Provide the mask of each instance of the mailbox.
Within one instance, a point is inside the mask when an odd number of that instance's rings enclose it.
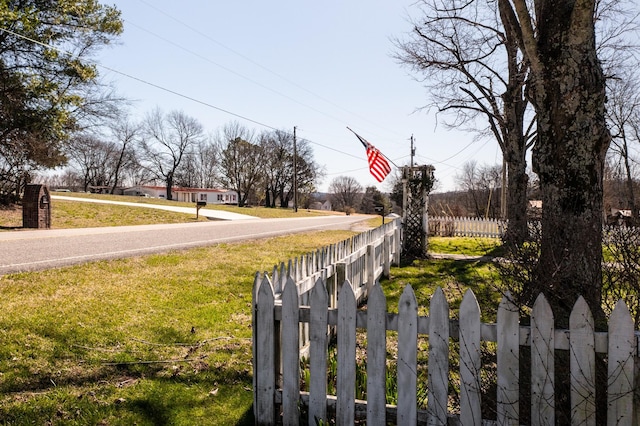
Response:
[[[51,226],[51,200],[48,189],[45,185],[35,184],[30,184],[26,186],[23,198],[23,228],[49,229]]]
[[[199,211],[202,207],[206,206],[207,203],[204,201],[197,201],[196,204],[196,219],[200,218],[199,217]]]

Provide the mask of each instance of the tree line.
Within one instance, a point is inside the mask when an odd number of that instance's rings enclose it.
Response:
[[[259,204],[271,207],[287,207],[293,199],[294,178],[296,174],[298,192],[305,202],[314,191],[318,181],[322,176],[322,169],[314,160],[310,143],[304,139],[296,139],[296,155],[294,168],[294,139],[292,133],[282,130],[271,130],[258,133],[236,122],[227,123],[215,132],[205,133],[202,123],[181,111],[164,112],[155,108],[138,123],[119,117],[97,131],[89,130],[72,135],[66,147],[69,163],[62,173],[48,177],[50,186],[73,187],[88,191],[92,188],[100,188],[112,193],[119,187],[151,184],[165,186],[168,200],[173,199],[172,187],[213,188],[222,187],[236,191],[239,195],[238,205]]]

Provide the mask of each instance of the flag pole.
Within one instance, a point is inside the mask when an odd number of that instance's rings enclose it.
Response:
[[[381,152],[378,149],[378,153],[383,157],[397,168],[399,169],[401,168],[397,165],[390,159]],[[350,131],[357,137],[360,139],[360,136],[348,126],[345,127]],[[368,144],[368,141],[367,142]]]

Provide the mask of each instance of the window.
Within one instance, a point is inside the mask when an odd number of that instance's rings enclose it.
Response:
[[[199,193],[200,199],[200,201],[207,201],[207,194],[205,193],[201,193],[200,195]]]

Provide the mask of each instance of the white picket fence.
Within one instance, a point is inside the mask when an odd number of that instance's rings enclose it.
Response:
[[[428,218],[429,226],[429,236],[435,236],[458,237],[485,237],[500,238],[504,233],[506,229],[506,221],[498,219],[488,219],[469,217],[436,216]]]
[[[367,425],[385,425],[390,422],[402,425],[490,424],[519,425],[520,346],[531,347],[531,425],[554,425],[554,348],[570,351],[571,405],[571,425],[595,425],[596,396],[595,353],[606,353],[608,362],[607,425],[638,425],[639,333],[635,331],[627,306],[620,300],[610,316],[608,332],[595,332],[593,318],[583,298],[579,299],[570,316],[570,330],[555,330],[553,314],[544,296],[539,295],[531,313],[531,326],[519,325],[519,312],[506,295],[499,306],[496,325],[481,323],[478,303],[472,291],[466,291],[459,310],[459,320],[451,320],[448,304],[442,290],[438,288],[431,300],[428,317],[418,315],[418,307],[412,287],[406,286],[399,302],[398,314],[387,312],[385,296],[377,284],[369,292],[366,310],[358,310],[354,290],[348,281],[341,286],[337,308],[331,308],[325,281],[319,277],[310,293],[309,303],[301,304],[294,280],[288,279],[280,299],[267,275],[256,286],[254,293],[254,411],[258,425],[297,425],[300,420],[300,407],[307,407],[310,426],[335,415],[335,424],[352,426],[357,418],[365,420]],[[497,375],[496,420],[488,422],[481,419],[481,368],[480,347],[483,342],[497,342]],[[386,405],[385,377],[387,330],[397,331],[397,406]],[[417,409],[417,372],[418,335],[428,335],[428,393],[426,410]],[[356,361],[356,328],[366,329],[367,401],[355,400]],[[459,413],[448,412],[450,375],[449,353],[453,339],[459,341]],[[299,324],[308,324],[310,335],[309,363],[310,367],[309,393],[300,391]],[[328,326],[337,326],[337,395],[327,395],[327,378]]]
[[[358,300],[365,298],[367,290],[382,276],[388,277],[391,265],[399,265],[401,249],[401,222],[399,218],[388,222],[379,227],[358,234],[341,242],[324,247],[315,251],[275,266],[271,274],[271,281],[278,299],[288,278],[292,277],[297,287],[302,302],[308,297],[308,293],[315,284],[316,280],[321,277],[326,280],[332,300],[337,301],[337,284],[347,280],[352,283],[356,283],[353,288]],[[256,282],[260,281],[267,273],[257,272],[255,278]]]

